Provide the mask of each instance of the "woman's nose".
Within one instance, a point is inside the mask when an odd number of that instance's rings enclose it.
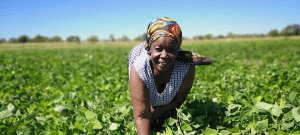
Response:
[[[166,51],[162,51],[161,54],[161,56],[159,57],[166,58],[167,58],[167,54]]]

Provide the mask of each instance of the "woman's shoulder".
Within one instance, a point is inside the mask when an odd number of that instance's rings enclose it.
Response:
[[[139,43],[141,44],[137,45],[130,51],[128,59],[128,64],[129,76],[130,74],[130,70],[129,70],[134,63],[137,59],[138,57],[142,55],[146,55],[147,53],[145,49],[144,48],[144,44],[146,43]]]
[[[150,68],[151,68],[149,64],[149,58],[145,55],[141,55],[135,60],[133,65],[135,70],[136,70],[137,74],[140,78],[145,84],[149,89],[149,78],[151,78]]]
[[[145,55],[139,55],[135,60],[133,63],[134,66],[137,71],[141,71],[139,70],[144,69],[147,67],[147,62],[149,58],[150,57],[148,57]]]

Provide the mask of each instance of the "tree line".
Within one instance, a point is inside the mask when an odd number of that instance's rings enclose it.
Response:
[[[222,35],[213,36],[212,34],[207,34],[203,36],[199,35],[192,37],[192,39],[197,40],[210,39],[214,39],[235,38],[245,38],[260,37],[271,36],[269,37],[284,36],[295,36],[300,35],[300,25],[298,24],[292,24],[294,25],[290,25],[286,26],[280,33],[277,29],[270,30],[267,34],[241,34],[243,35],[236,34],[229,32],[226,36]],[[34,38],[30,38],[26,35],[21,35],[20,37],[16,38],[10,38],[7,42],[5,38],[0,38],[0,43],[20,43],[33,42],[37,43],[42,42],[64,42],[60,36],[54,36],[50,38],[43,36],[42,36],[38,34]],[[110,34],[108,40],[103,40],[106,41],[129,41],[132,39],[130,39],[125,35],[120,38],[116,39],[113,34]],[[67,37],[65,41],[67,42],[71,42],[80,43],[81,41],[80,37],[76,35],[72,35]],[[143,33],[132,40],[139,41],[145,41],[146,39],[146,33]],[[97,36],[94,35],[89,37],[86,41],[89,42],[96,42],[100,41]],[[189,39],[190,38],[184,37],[183,36],[183,40]]]
[[[30,37],[26,35],[22,35],[17,38],[11,38],[7,41],[5,38],[1,38],[0,41],[0,43],[25,43],[30,42],[34,43],[47,42],[72,42],[79,43],[81,42],[81,38],[80,37],[76,35],[72,35],[67,37],[66,40],[64,40],[59,36],[54,36],[50,38],[38,34],[33,38],[31,39]],[[106,41],[129,41],[130,39],[125,35],[120,38],[116,39],[113,34],[111,34],[109,40],[103,40]],[[96,42],[100,41],[97,36],[93,35],[94,36],[90,36],[86,41],[91,42]]]
[[[277,29],[273,29],[271,30],[266,34],[235,34],[231,32],[229,32],[226,36],[222,35],[213,36],[212,34],[207,34],[203,36],[201,35],[194,36],[192,39],[198,40],[209,39],[216,39],[233,38],[247,38],[264,37],[269,36],[269,37],[286,36],[299,36],[300,34],[300,25],[298,24],[292,24],[294,25],[289,25],[284,28],[283,30],[279,32]]]

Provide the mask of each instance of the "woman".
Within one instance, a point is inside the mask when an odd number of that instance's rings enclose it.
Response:
[[[149,134],[150,129],[157,131],[161,129],[166,119],[170,117],[177,118],[177,113],[175,108],[179,108],[184,101],[190,90],[193,84],[195,69],[195,65],[203,65],[210,64],[213,60],[203,56],[186,51],[181,51],[182,33],[180,27],[175,21],[169,18],[164,17],[153,20],[148,26],[146,42],[138,45],[132,49],[129,55],[129,64],[128,68],[129,72],[129,76],[130,90],[135,122],[138,134]]]

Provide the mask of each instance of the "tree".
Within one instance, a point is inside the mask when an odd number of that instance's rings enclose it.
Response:
[[[182,37],[182,40],[189,40],[189,38],[187,37]]]
[[[138,36],[139,37],[134,38],[135,41],[146,41],[147,33],[146,32],[144,33],[143,34]]]
[[[284,28],[281,33],[281,35],[285,36],[298,35],[299,35],[300,29],[300,25],[298,24],[292,24],[294,25],[289,25]]]
[[[216,37],[218,39],[224,39],[225,37],[225,36],[221,34]]]
[[[54,36],[48,41],[53,42],[62,42],[63,40],[62,41],[61,37],[58,36]]]
[[[278,30],[276,29],[271,30],[268,34],[269,36],[274,37],[278,36],[279,34]]]
[[[40,35],[39,34],[35,36],[32,40],[32,42],[46,42],[44,41],[48,40],[48,38]]]
[[[76,35],[72,36],[69,36],[66,41],[69,42],[73,42],[80,43],[80,39],[79,36],[74,36]]]
[[[213,35],[211,34],[206,34],[205,37],[205,39],[212,39],[213,37]]]
[[[113,34],[110,34],[109,37],[110,41],[115,41],[116,40]]]
[[[126,36],[128,35],[123,35],[125,36],[121,36],[123,37],[119,40],[124,41],[128,41],[130,39]]]
[[[99,41],[97,36],[94,35],[90,37],[86,40],[89,42],[94,42],[92,43],[97,42]]]
[[[231,32],[230,31],[227,35],[227,38],[233,38],[235,35]]]
[[[15,38],[10,38],[9,41],[9,43],[17,43],[19,41]]]
[[[199,35],[197,36],[195,36],[191,39],[198,40],[203,40],[205,38],[203,36]]]
[[[21,43],[25,43],[29,41],[30,39],[27,35],[24,35],[20,36],[17,40],[17,42]]]
[[[1,38],[0,41],[0,43],[6,43],[7,42],[5,38]]]

